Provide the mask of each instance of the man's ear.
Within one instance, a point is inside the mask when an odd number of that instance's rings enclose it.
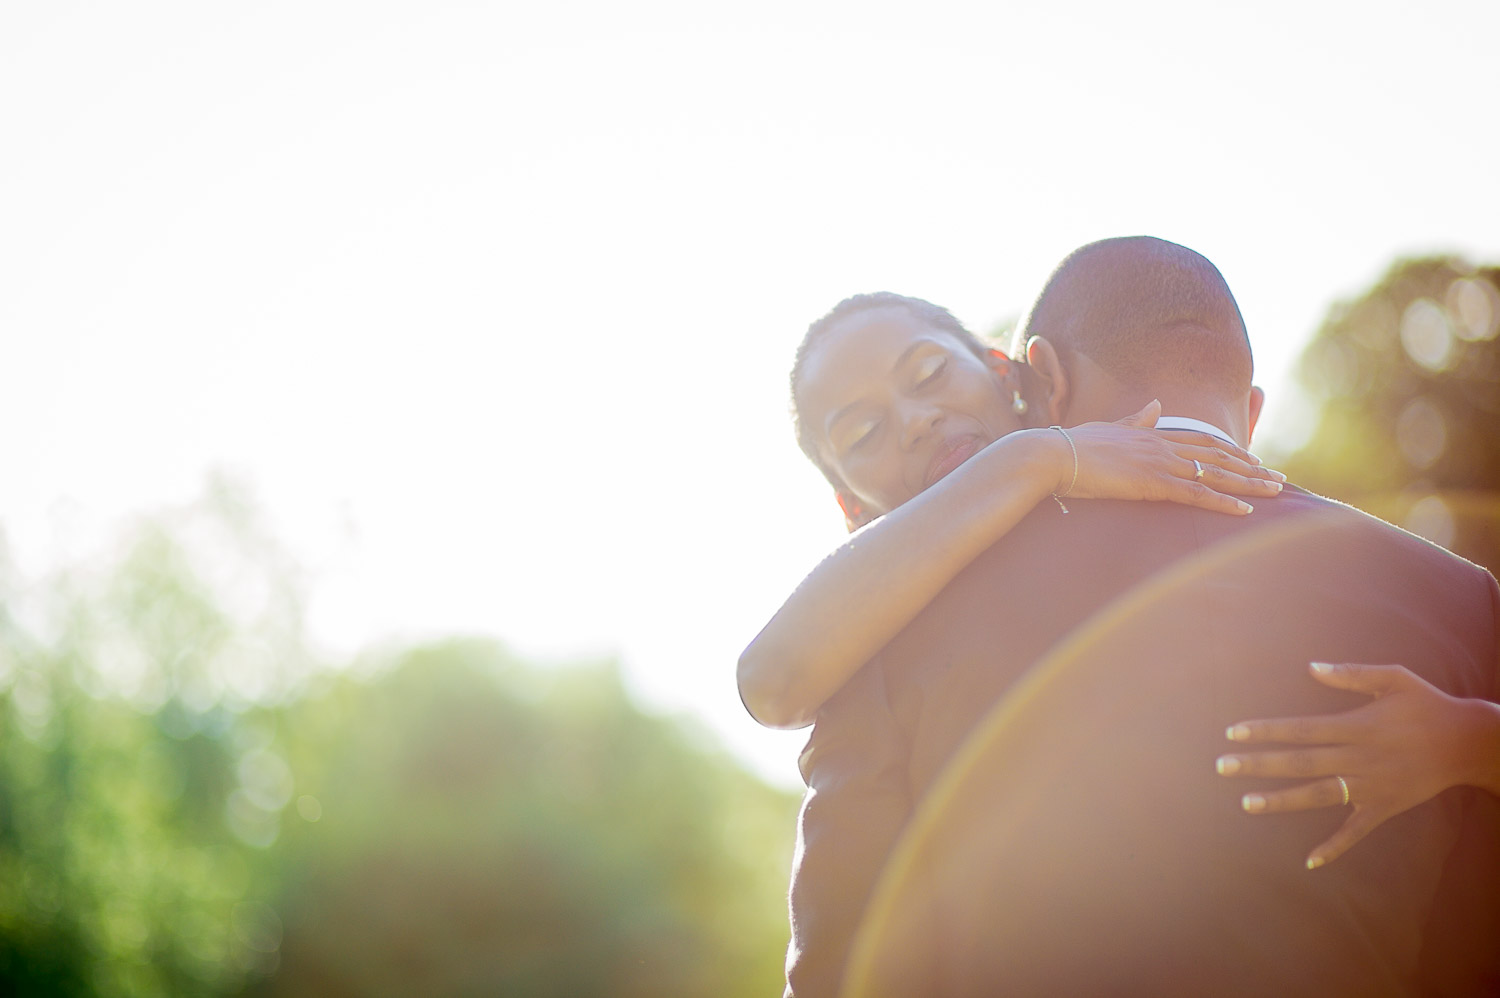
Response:
[[[1248,426],[1247,437],[1253,439],[1254,431],[1262,411],[1265,399],[1264,391],[1258,386],[1252,386],[1249,393]]]
[[[1041,385],[1049,422],[1054,425],[1062,425],[1062,418],[1070,399],[1070,382],[1068,374],[1052,344],[1043,337],[1035,336],[1026,343],[1026,355],[1028,364],[1038,377]]]

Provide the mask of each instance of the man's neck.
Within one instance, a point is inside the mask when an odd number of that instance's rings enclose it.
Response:
[[[1068,370],[1069,381],[1068,396],[1062,416],[1068,426],[1098,420],[1105,421],[1119,419],[1138,411],[1155,398],[1161,400],[1162,414],[1202,421],[1211,425],[1241,447],[1248,447],[1252,421],[1250,400],[1226,400],[1212,392],[1193,385],[1161,384],[1142,387],[1121,383],[1083,354],[1075,354]]]

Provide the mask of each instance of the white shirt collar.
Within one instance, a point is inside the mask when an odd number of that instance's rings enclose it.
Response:
[[[1168,430],[1189,430],[1207,433],[1223,440],[1234,445],[1232,437],[1226,432],[1213,424],[1195,418],[1175,416],[1160,416],[1155,425],[1155,429]]]

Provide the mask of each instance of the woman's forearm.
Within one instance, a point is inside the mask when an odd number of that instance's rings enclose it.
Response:
[[[1477,787],[1500,797],[1500,705],[1478,699],[1462,701],[1465,719],[1461,727],[1465,749],[1463,756],[1458,762],[1462,776],[1460,783]]]
[[[1062,436],[1046,431],[1022,431],[997,441],[954,472],[898,509],[863,528],[815,567],[745,650],[738,661],[739,690],[747,708],[762,723],[772,727],[797,727],[810,723],[819,706],[904,627],[971,561],[1008,531],[1071,474],[1073,456]]]

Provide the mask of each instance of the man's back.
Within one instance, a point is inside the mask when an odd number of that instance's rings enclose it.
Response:
[[[1401,662],[1450,693],[1494,696],[1496,654],[1494,584],[1480,569],[1352,510],[1291,490],[1243,520],[1155,504],[1076,503],[1070,516],[1044,507],[959,577],[821,717],[804,766],[819,807],[833,815],[868,782],[894,803],[893,784],[904,780],[911,801],[927,800],[885,880],[864,945],[876,979],[897,991],[903,974],[924,992],[983,993],[1000,984],[1022,991],[1400,993],[1415,980],[1421,936],[1460,817],[1461,797],[1453,793],[1390,822],[1334,867],[1308,872],[1301,860],[1345,815],[1326,810],[1255,819],[1239,810],[1239,788],[1212,772],[1226,724],[1249,717],[1332,712],[1358,705],[1359,698],[1318,687],[1305,673],[1309,660]],[[874,807],[861,820],[900,827]],[[804,848],[837,846],[815,833]],[[1022,687],[986,721],[1024,674]]]

